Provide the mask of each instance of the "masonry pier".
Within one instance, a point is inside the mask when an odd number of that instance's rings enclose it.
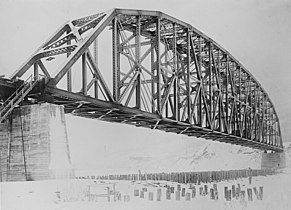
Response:
[[[261,164],[261,168],[264,169],[281,169],[286,167],[286,163],[285,152],[272,152],[268,153],[265,151],[262,155]]]
[[[15,108],[7,120],[0,124],[0,181],[18,181],[41,180],[64,178],[74,178],[74,171],[71,165],[70,154],[63,106],[46,103],[41,104],[27,105]]]

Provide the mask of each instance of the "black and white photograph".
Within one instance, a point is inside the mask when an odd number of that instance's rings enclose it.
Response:
[[[0,0],[0,210],[181,210],[210,210],[291,210],[291,0],[285,0],[128,0]]]

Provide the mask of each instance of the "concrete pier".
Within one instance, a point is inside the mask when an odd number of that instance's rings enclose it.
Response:
[[[41,104],[22,106],[14,109],[11,116],[3,123],[0,124],[0,181],[15,181],[38,180],[43,180],[61,178],[74,178],[74,171],[71,165],[70,155],[65,121],[64,110],[62,106],[46,103]]]
[[[265,152],[262,154],[261,167],[263,169],[281,169],[286,167],[286,163],[285,152],[273,152],[269,153]]]

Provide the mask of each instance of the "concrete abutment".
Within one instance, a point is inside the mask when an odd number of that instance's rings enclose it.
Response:
[[[282,169],[286,167],[286,161],[285,152],[273,152],[269,153],[266,152],[262,153],[261,165],[261,169]]]
[[[74,171],[71,165],[71,161],[67,133],[64,112],[64,107],[47,103],[38,104],[22,106],[14,109],[10,117],[4,122],[0,124],[0,177],[1,181],[14,181],[37,180],[42,180],[64,178],[74,178]]]

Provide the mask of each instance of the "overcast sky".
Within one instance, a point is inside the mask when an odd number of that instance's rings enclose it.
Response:
[[[284,141],[291,141],[290,121],[291,115],[291,30],[291,0],[246,0],[242,1],[230,0],[146,0],[142,1],[134,0],[52,0],[0,0],[0,24],[1,28],[0,41],[0,75],[10,76],[40,45],[66,21],[108,10],[115,8],[130,8],[156,10],[161,11],[184,21],[199,29],[226,49],[246,67],[256,78],[268,93],[277,110],[280,120]],[[127,146],[132,143],[129,149],[136,150],[140,145],[134,145],[135,141],[147,142],[152,140],[170,142],[170,146],[181,146],[181,150],[188,150],[202,144],[197,139],[191,140],[185,137],[172,134],[166,134],[161,132],[95,121],[90,121],[77,118],[68,117],[68,127],[72,152],[76,155],[79,148],[88,149],[88,154],[79,154],[78,159],[83,157],[95,159],[99,157],[92,152],[101,146],[104,151],[109,145],[117,147],[113,151],[119,150],[117,142],[124,142]],[[108,143],[97,143],[96,138],[108,138]],[[82,138],[86,132],[86,140]],[[149,152],[153,149],[148,147]],[[77,165],[82,163],[77,161]]]

